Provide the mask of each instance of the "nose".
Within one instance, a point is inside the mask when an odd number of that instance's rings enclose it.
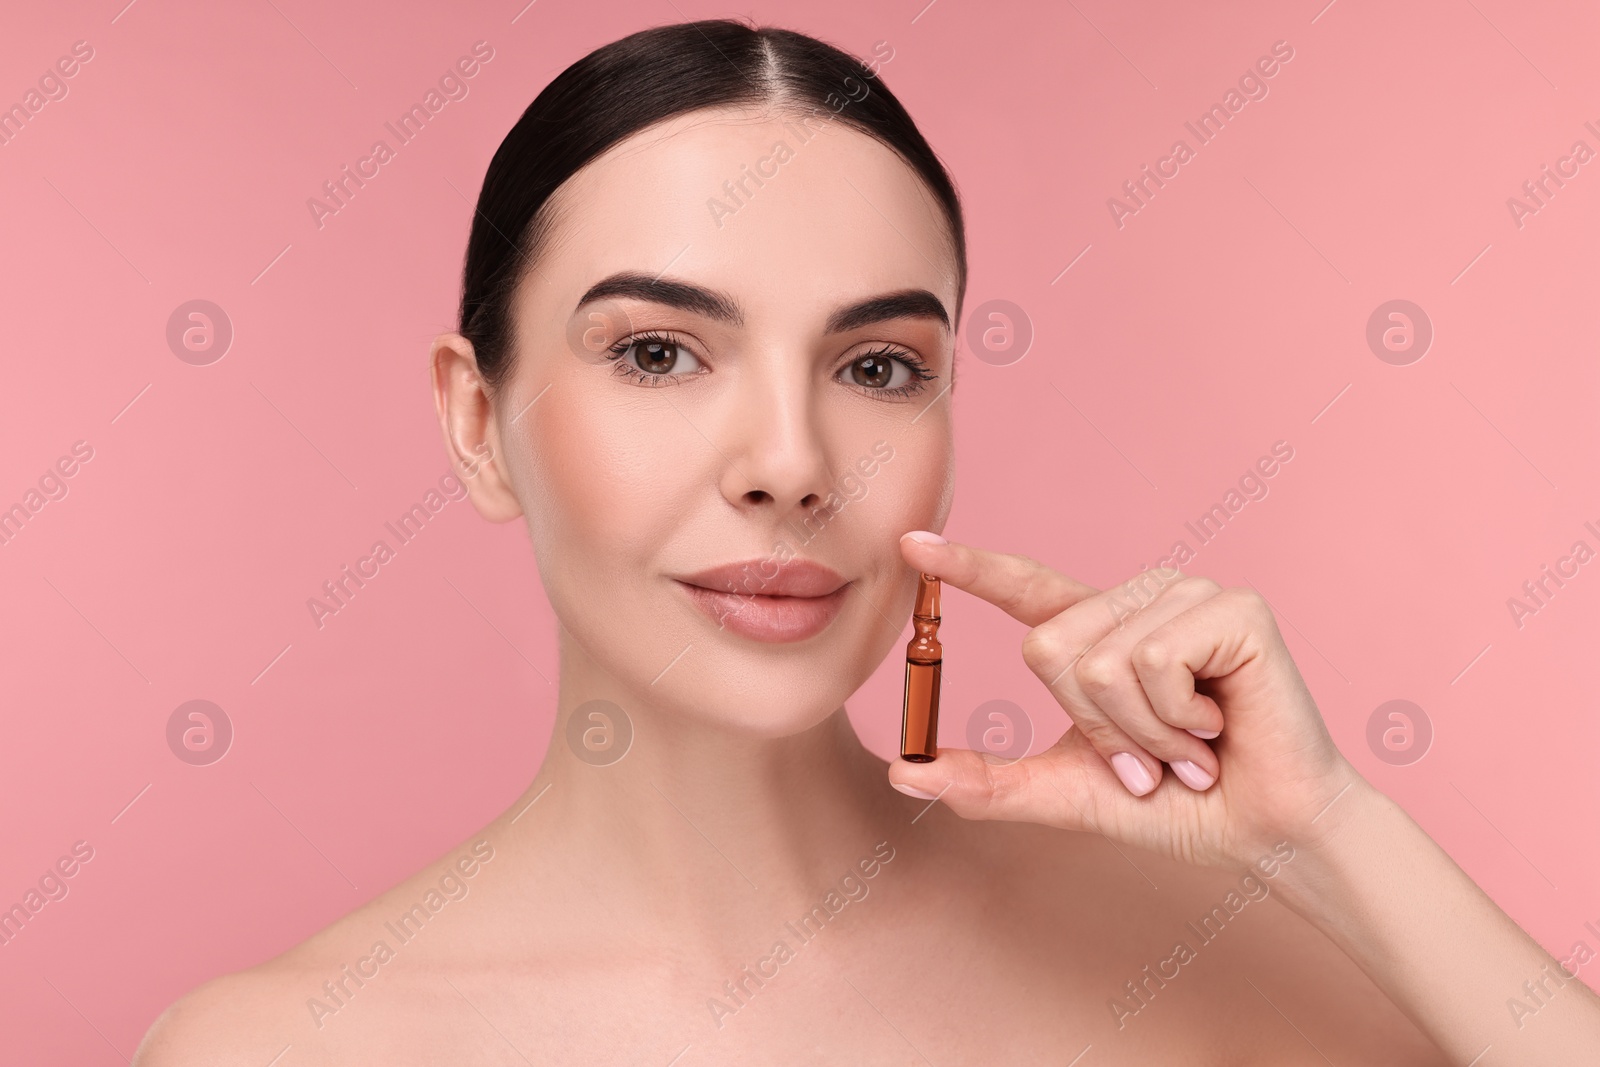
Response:
[[[727,423],[721,490],[726,500],[738,510],[748,512],[769,511],[780,520],[823,504],[829,485],[826,442],[819,426],[805,373],[769,373],[770,367],[751,368],[735,401],[737,410]],[[806,362],[797,358],[787,364],[798,371]]]

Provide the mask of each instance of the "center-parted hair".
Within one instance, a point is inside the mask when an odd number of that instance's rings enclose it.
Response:
[[[802,33],[727,20],[707,20],[642,30],[595,50],[562,71],[532,102],[500,145],[487,169],[473,218],[465,260],[458,329],[473,344],[480,372],[492,390],[505,381],[514,353],[513,298],[526,270],[539,254],[553,224],[549,198],[572,174],[629,136],[678,115],[709,108],[744,107],[819,114],[877,140],[897,153],[921,178],[944,212],[957,262],[957,305],[952,326],[959,321],[967,274],[963,216],[957,192],[944,167],[906,111],[877,74],[852,55]]]

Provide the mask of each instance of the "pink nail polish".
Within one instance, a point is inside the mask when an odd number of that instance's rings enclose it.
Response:
[[[1188,760],[1179,760],[1169,764],[1175,775],[1186,785],[1196,791],[1203,791],[1209,788],[1215,781],[1215,777],[1195,763]]]
[[[904,535],[919,543],[934,545],[945,545],[949,543],[945,538],[937,534],[926,531],[913,531]]]
[[[1113,755],[1110,760],[1112,768],[1124,785],[1136,796],[1141,796],[1151,791],[1155,786],[1155,782],[1148,770],[1138,758],[1127,752],[1120,752]]]
[[[891,783],[895,789],[907,795],[924,800],[933,800],[937,799],[937,795],[923,791],[907,785],[896,783]]]
[[[1186,731],[1199,738],[1207,740],[1214,739],[1220,736],[1220,731],[1212,730],[1189,729]]]

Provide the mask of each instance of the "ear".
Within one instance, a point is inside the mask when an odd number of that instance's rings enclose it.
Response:
[[[429,351],[430,371],[436,410],[452,467],[466,487],[475,508],[487,521],[506,522],[523,515],[522,507],[512,489],[494,404],[478,368],[473,344],[461,334],[452,332],[436,336]]]

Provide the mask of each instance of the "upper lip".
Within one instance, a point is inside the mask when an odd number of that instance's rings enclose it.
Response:
[[[814,598],[830,595],[847,584],[847,580],[831,568],[810,560],[792,559],[779,563],[769,558],[761,558],[722,564],[676,579],[682,582],[710,590],[744,595],[785,596]]]

